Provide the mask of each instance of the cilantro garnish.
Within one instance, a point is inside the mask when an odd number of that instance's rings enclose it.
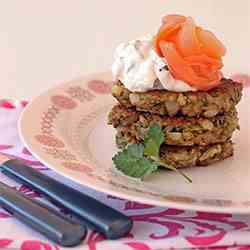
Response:
[[[161,127],[157,123],[156,125],[151,126],[145,136],[144,140],[144,144],[133,144],[129,145],[123,150],[117,153],[112,159],[114,163],[116,168],[124,174],[131,177],[138,178],[142,179],[158,169],[159,166],[163,166],[180,174],[190,182],[193,181],[181,171],[173,166],[168,165],[160,160],[160,147],[164,141],[164,134]]]
[[[149,157],[153,156],[154,157],[158,158],[159,156],[159,152],[161,144],[164,142],[164,134],[161,128],[158,124],[156,124],[149,128],[149,129],[144,139],[144,146],[145,144],[144,154]]]
[[[156,162],[146,158],[144,155],[144,146],[141,144],[131,144],[133,145],[128,145],[128,147],[122,151],[117,153],[113,158],[113,161],[117,169],[124,173],[125,175],[137,178],[143,178],[144,176],[149,174],[157,170],[158,166]]]

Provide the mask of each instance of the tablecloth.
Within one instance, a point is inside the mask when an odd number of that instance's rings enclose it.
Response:
[[[17,128],[17,121],[27,102],[11,102],[3,99],[0,103],[0,152],[10,157],[18,158],[24,161],[30,166],[37,169],[82,191],[121,211],[131,217],[134,222],[134,226],[130,234],[126,237],[119,240],[110,241],[106,239],[99,233],[89,230],[81,246],[72,248],[78,250],[119,250],[134,250],[187,249],[234,249],[241,250],[250,249],[250,215],[240,215],[224,214],[188,211],[166,208],[152,206],[147,204],[143,204],[110,196],[78,185],[62,177],[49,169],[34,158],[28,150],[24,147],[19,138]],[[43,250],[58,250],[64,248],[54,244],[36,232],[24,225],[9,214],[0,208],[0,249]],[[23,185],[19,185],[2,174],[0,174],[0,181],[4,182],[30,197],[37,199],[42,199],[39,195]]]

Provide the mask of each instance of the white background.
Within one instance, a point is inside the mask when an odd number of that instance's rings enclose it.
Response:
[[[220,39],[227,45],[228,51],[225,61],[225,72],[233,72],[241,71],[250,73],[250,1],[246,0],[231,1],[227,0],[105,0],[0,0],[0,98],[24,98],[29,99],[57,83],[88,73],[107,70],[111,66],[113,50],[119,42],[135,38],[144,34],[156,32],[162,15],[166,13],[178,13],[193,16],[197,22],[215,32]]]

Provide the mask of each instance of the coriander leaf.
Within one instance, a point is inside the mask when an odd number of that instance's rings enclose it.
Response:
[[[130,144],[132,145],[128,145],[128,147],[126,149],[128,154],[133,157],[138,158],[142,158],[144,153],[144,146],[141,144]]]
[[[144,143],[145,147],[144,152],[145,155],[150,157],[152,156],[158,158],[159,158],[159,153],[161,144],[164,142],[164,134],[160,125],[156,124],[152,126],[151,126],[146,134],[144,139]]]
[[[128,147],[122,151],[118,152],[112,159],[114,163],[116,168],[124,174],[131,177],[138,178],[142,178],[157,170],[158,166],[158,163],[152,160],[148,159],[143,156],[144,148],[145,147],[141,144],[131,144],[133,145],[128,145]]]

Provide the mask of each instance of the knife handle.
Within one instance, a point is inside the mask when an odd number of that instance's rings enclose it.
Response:
[[[53,210],[40,205],[36,202],[25,196],[21,194],[15,190],[0,182],[0,205],[6,210],[11,213],[15,217],[21,221],[34,229],[51,240],[63,246],[75,246],[79,244],[83,239],[86,233],[86,228],[83,226],[74,223],[63,217],[57,212]]]
[[[85,221],[92,226],[95,230],[104,234],[109,239],[116,239],[126,235],[131,230],[133,223],[131,219],[118,211],[96,200],[95,199],[59,182],[56,180],[32,168],[25,165],[18,160],[10,160],[2,164],[1,168],[3,173],[11,178],[13,178],[17,181],[24,184],[28,187],[44,195],[53,201],[67,209],[72,213]]]

